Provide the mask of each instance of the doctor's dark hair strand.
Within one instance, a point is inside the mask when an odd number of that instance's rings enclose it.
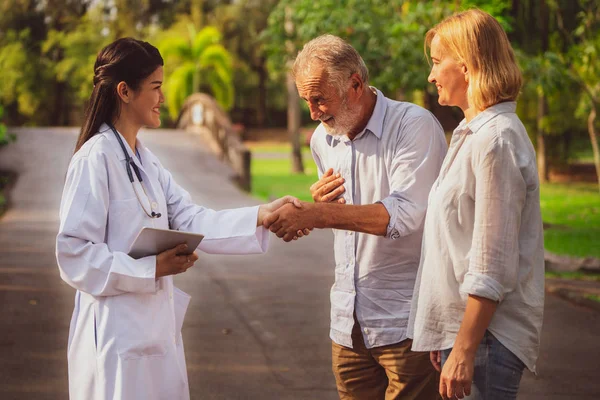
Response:
[[[86,107],[85,116],[75,149],[75,153],[82,147],[84,143],[97,133],[102,123],[112,122],[119,116],[120,104],[116,86],[123,81],[134,91],[139,89],[141,82],[149,76],[160,66],[165,65],[157,48],[146,42],[130,38],[121,38],[108,45],[99,52],[94,67],[93,90]]]

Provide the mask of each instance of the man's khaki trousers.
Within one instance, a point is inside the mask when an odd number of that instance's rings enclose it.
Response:
[[[407,400],[435,400],[440,399],[438,392],[439,375],[430,362],[428,352],[415,352],[411,351],[412,340],[408,339],[396,344],[369,349],[365,348],[360,326],[356,320],[352,332],[353,348],[348,348],[332,342],[332,363],[338,391],[341,400],[394,400],[398,399]]]

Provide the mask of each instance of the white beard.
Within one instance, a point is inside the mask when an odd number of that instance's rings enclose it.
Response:
[[[325,122],[323,125],[327,133],[333,136],[343,136],[348,134],[360,121],[360,117],[362,109],[361,105],[357,106],[356,109],[352,110],[348,107],[346,100],[344,100],[336,117],[334,117],[335,125],[333,126],[328,126]]]

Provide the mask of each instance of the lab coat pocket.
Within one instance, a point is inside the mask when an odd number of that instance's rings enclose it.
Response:
[[[175,323],[175,331],[177,338],[178,343],[181,339],[180,333],[182,328],[186,312],[190,302],[191,296],[179,289],[174,286],[174,301]]]
[[[112,297],[118,298],[112,305],[112,316],[111,321],[115,329],[115,338],[117,351],[120,358],[124,360],[138,359],[149,357],[164,357],[168,351],[171,326],[169,317],[171,313],[168,299],[164,291],[160,291],[154,294],[126,294]]]

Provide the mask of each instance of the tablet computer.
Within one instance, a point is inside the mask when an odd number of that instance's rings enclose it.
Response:
[[[136,259],[144,257],[158,254],[166,250],[171,249],[180,244],[186,243],[188,247],[188,254],[194,252],[204,237],[202,234],[191,233],[173,230],[145,227],[142,228],[128,251],[128,255]]]

